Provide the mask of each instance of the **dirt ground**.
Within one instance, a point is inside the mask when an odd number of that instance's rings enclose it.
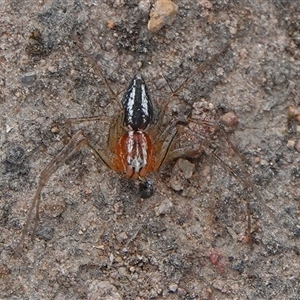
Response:
[[[174,22],[155,33],[148,31],[149,10],[154,1],[116,0],[91,1],[59,0],[38,1],[0,0],[1,7],[0,138],[0,299],[230,299],[300,299],[300,225],[299,221],[300,179],[300,127],[288,114],[288,107],[300,105],[300,2],[281,0],[230,1],[186,0],[176,1],[178,12]],[[66,131],[61,124],[68,118],[104,115],[114,118],[120,107],[111,98],[99,74],[73,42],[72,32],[77,32],[85,48],[101,67],[113,91],[121,95],[136,72],[143,73],[157,112],[168,102],[165,124],[174,118],[183,119],[199,101],[211,103],[219,113],[234,112],[240,121],[236,130],[227,136],[214,140],[216,154],[237,172],[244,166],[250,177],[240,172],[237,177],[207,151],[199,158],[171,162],[148,177],[154,184],[154,195],[147,199],[140,198],[137,184],[110,170],[84,149],[68,160],[51,179],[42,193],[41,218],[34,244],[26,235],[22,256],[14,256],[41,171],[64,146]],[[105,148],[109,122],[82,122],[72,126],[72,133],[82,127],[91,141],[100,148]],[[230,47],[204,71],[199,73],[175,98],[169,95],[198,67],[221,50],[229,41]],[[253,242],[251,251],[247,234],[247,201],[250,205]],[[247,161],[242,163],[230,148],[227,139],[232,142]],[[258,195],[241,183],[243,178],[248,185],[254,184],[258,190]]]

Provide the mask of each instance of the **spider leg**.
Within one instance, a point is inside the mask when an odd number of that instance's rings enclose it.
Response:
[[[93,116],[91,117],[86,117],[70,118],[65,121],[65,124],[79,123],[83,122],[98,121],[106,121],[110,122],[112,118],[113,117],[105,116]]]
[[[31,240],[34,241],[37,227],[39,222],[39,210],[41,199],[41,193],[43,189],[48,182],[50,178],[66,161],[68,159],[80,150],[83,146],[87,146],[98,159],[104,164],[111,169],[114,170],[115,168],[113,161],[110,156],[108,151],[101,150],[97,150],[94,146],[90,144],[87,138],[84,134],[82,130],[78,130],[72,137],[66,145],[58,155],[52,159],[45,169],[41,172],[40,178],[28,215],[24,228],[22,232],[21,238],[16,249],[16,253],[21,253],[25,237],[28,232],[29,227],[34,209],[35,209],[36,213],[34,219],[34,224],[31,236]],[[112,125],[112,129],[113,133],[110,137],[110,147],[113,149],[117,140],[117,138],[120,133],[119,126]],[[118,119],[118,124],[121,124],[122,120],[122,114]]]
[[[124,128],[123,123],[124,115],[122,111],[118,116],[114,122],[111,122],[109,130],[108,141],[108,148],[111,153],[113,153],[115,149],[116,144],[121,136],[125,133],[126,129]]]
[[[176,124],[173,122],[168,123],[165,128],[162,132],[159,132],[160,128],[158,125],[155,127],[151,133],[151,136],[155,136],[156,137],[154,146],[155,148],[155,153],[157,153],[157,155],[154,162],[154,166],[153,170],[156,170],[160,168],[162,164],[169,160],[168,157],[169,153],[174,145],[177,138],[178,133],[176,128]]]
[[[176,124],[174,122],[168,123],[165,129],[161,133],[159,132],[164,122],[164,116],[170,102],[167,102],[164,107],[159,113],[158,120],[155,127],[152,131],[152,136],[158,137],[156,143],[161,149],[155,153],[158,153],[158,158],[155,160],[154,169],[159,169],[162,164],[182,156],[186,156],[191,151],[195,153],[195,150],[201,153],[203,151],[203,147],[197,148],[193,147],[185,147],[176,149],[172,149],[175,143],[178,132],[176,128]],[[178,95],[186,85],[187,85],[192,81],[194,77],[204,70],[221,56],[221,54],[225,53],[230,46],[230,41],[226,43],[226,44],[221,51],[215,54],[207,61],[201,65],[193,72],[191,76],[184,81],[179,87],[174,90],[172,90],[168,82],[167,83],[172,92],[171,95],[174,96]],[[211,126],[207,120],[206,125]]]
[[[111,119],[113,118],[106,116],[94,116],[90,117],[86,117],[70,118],[65,120],[62,125],[63,125],[66,131],[66,132],[70,133],[71,125],[74,124],[78,124],[84,122],[102,121],[111,122]]]
[[[94,70],[98,70],[97,71],[105,85],[112,99],[117,102],[120,108],[122,108],[122,106],[119,100],[118,99],[118,94],[116,94],[110,86],[107,79],[106,78],[103,71],[99,65],[97,63],[85,49],[82,44],[77,35],[75,31],[72,35],[72,39],[73,39],[76,45],[81,52],[88,60],[92,65]]]
[[[96,147],[89,143],[87,145],[90,149],[96,158],[97,158],[104,164],[109,168],[113,170],[115,170],[116,169],[112,160],[110,156],[107,151],[96,149]]]
[[[195,145],[184,147],[172,149],[168,154],[166,158],[165,162],[168,162],[181,157],[195,157],[193,158],[200,156],[211,143],[211,140],[208,138],[201,137],[201,143]]]
[[[260,204],[268,213],[274,221],[275,217],[273,211],[265,204],[260,193],[258,189],[252,181],[250,176],[245,167],[246,160],[238,150],[232,141],[231,141],[223,127],[220,123],[215,127],[213,123],[204,121],[204,126],[212,126],[216,128],[218,132],[218,139],[222,139],[226,142],[228,146],[233,152],[237,159],[238,171],[228,164],[220,157],[215,153],[215,149],[211,151],[211,140],[202,135],[196,131],[194,131],[201,139],[205,138],[201,143],[201,147],[198,148],[199,153],[203,151],[207,153],[211,157],[217,161],[235,177],[242,185],[245,191],[251,190]],[[196,148],[190,147],[192,148],[178,148],[169,153],[170,160],[177,158],[181,156],[189,156]],[[250,203],[247,199],[247,217],[248,221],[247,226],[247,235],[249,238],[250,250],[253,246],[253,240],[251,232],[251,212]],[[195,123],[195,120],[191,121]]]
[[[225,162],[218,156],[214,153],[212,151],[211,155],[213,158],[221,163],[225,169],[226,169],[236,178],[241,182],[245,190],[247,190],[249,187],[249,183],[251,187],[253,184],[250,184],[251,180],[249,174],[249,182],[246,182],[242,177],[238,176],[231,166],[230,166]],[[245,201],[247,202],[247,228],[246,230],[249,241],[250,250],[253,250],[253,237],[251,233],[252,228],[251,219],[251,212],[250,203],[249,201]],[[259,195],[259,197],[261,197],[259,194],[257,189],[255,187],[256,191],[255,194],[258,193],[256,196]],[[245,173],[244,176],[248,173]]]
[[[82,129],[81,131],[76,132],[73,136],[68,143],[57,156],[53,158],[46,168],[41,172],[39,183],[32,202],[28,215],[24,228],[22,232],[21,238],[16,250],[17,254],[21,251],[25,237],[28,231],[33,211],[35,209],[36,211],[33,230],[31,236],[32,241],[34,240],[39,220],[39,209],[41,198],[41,193],[43,189],[49,180],[52,175],[65,163],[67,159],[80,150],[84,145],[88,145],[88,140],[84,135]]]
[[[126,131],[123,126],[123,115],[121,112],[117,118],[115,122],[111,122],[109,130],[107,145],[107,150],[102,149],[98,149],[90,143],[87,143],[87,145],[95,156],[97,158],[104,164],[109,168],[113,170],[117,170],[114,164],[114,162],[112,158],[112,154],[114,153],[116,145],[119,139],[124,133]]]
[[[231,45],[231,41],[229,40],[221,50],[221,51],[215,54],[201,65],[193,71],[193,73],[188,78],[184,80],[180,86],[173,91],[172,90],[172,95],[174,96],[179,94],[183,89],[183,88],[191,82],[199,73],[203,71],[209,66],[213,64],[221,55],[225,53],[230,46]]]
[[[218,127],[215,122],[210,122],[206,120],[197,120],[198,124],[201,124],[201,132],[197,133],[198,138],[196,142],[191,145],[187,146],[178,147],[174,147],[174,145],[178,139],[177,138],[182,134],[180,128],[184,128],[189,131],[193,131],[193,129],[189,127],[191,125],[181,125],[175,120],[174,120],[168,124],[165,129],[159,136],[159,145],[162,145],[160,153],[161,153],[160,164],[169,162],[180,157],[196,157],[202,154],[203,152],[212,142],[211,136],[212,132],[216,132]],[[187,123],[191,124],[195,121],[187,117]],[[161,155],[166,154],[163,156]]]
[[[245,162],[247,164],[246,160],[236,147],[230,140],[227,136],[226,132],[222,129],[219,134],[224,137],[226,141],[229,146],[233,151],[237,157],[240,163],[239,164],[242,174],[242,176],[235,175],[235,172],[226,164],[218,157],[216,158],[224,164],[229,168],[230,168],[235,177],[239,180],[245,189],[249,189],[250,188],[263,208],[266,210],[274,221],[275,217],[274,213],[271,208],[267,206],[264,202],[260,193],[256,186],[253,183],[251,178],[244,165]]]
[[[150,135],[156,137],[155,142],[155,153],[157,153],[154,165],[154,171],[160,168],[162,164],[166,163],[174,159],[185,156],[189,156],[189,153],[194,156],[198,153],[201,154],[203,150],[203,146],[205,142],[201,141],[201,145],[194,145],[189,147],[175,148],[174,150],[174,146],[177,140],[179,134],[178,129],[178,120],[174,119],[167,123],[162,132],[161,130],[163,123],[163,114],[159,118],[155,126],[149,129]],[[209,144],[209,139],[202,137],[201,140],[205,139],[207,144]],[[166,104],[163,110],[163,113],[167,108],[168,104]]]

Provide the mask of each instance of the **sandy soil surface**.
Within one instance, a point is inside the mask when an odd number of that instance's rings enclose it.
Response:
[[[154,33],[147,30],[151,1],[117,0],[90,1],[52,0],[37,1],[1,0],[0,78],[0,295],[1,299],[288,299],[300,299],[300,240],[299,207],[300,149],[299,126],[292,118],[288,119],[288,107],[300,104],[300,1],[275,0],[235,1],[177,0],[178,10],[174,23]],[[157,113],[168,103],[165,124],[174,118],[183,119],[200,100],[212,103],[218,113],[234,112],[240,121],[237,129],[226,138],[215,139],[212,143],[216,154],[239,174],[237,178],[208,152],[199,158],[171,162],[148,177],[154,183],[154,195],[148,199],[140,198],[137,184],[108,169],[84,149],[68,160],[51,179],[42,193],[41,219],[34,244],[26,235],[22,256],[14,255],[41,172],[63,147],[67,137],[66,131],[61,124],[68,118],[102,115],[110,116],[113,123],[120,106],[111,97],[98,72],[74,44],[71,36],[74,31],[78,33],[86,50],[101,67],[113,91],[121,95],[135,72],[141,72],[147,82]],[[86,122],[72,126],[72,133],[81,128],[97,147],[106,148],[109,121]],[[170,89],[174,90],[198,67],[223,48],[230,41],[229,49],[188,84],[176,98],[171,96]],[[247,235],[247,203],[250,203],[253,243],[253,251],[249,246]],[[233,142],[249,164],[241,163],[227,143],[227,139]],[[257,187],[261,200],[240,182],[243,178]],[[251,179],[239,172],[242,165],[250,175]]]

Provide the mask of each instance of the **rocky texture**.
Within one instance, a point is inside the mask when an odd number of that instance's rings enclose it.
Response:
[[[46,1],[29,1],[1,0],[0,17],[1,28],[0,49],[0,211],[0,299],[253,299],[299,299],[299,237],[300,155],[294,147],[287,147],[288,141],[299,141],[298,123],[287,111],[292,104],[297,111],[300,102],[299,45],[299,1],[192,1],[188,0],[174,1],[179,8],[173,25],[164,27],[155,34],[147,30],[150,6],[147,2],[111,0],[97,1],[50,0]],[[261,201],[241,184],[242,176],[239,159],[230,148],[225,137],[216,135],[205,149],[206,154],[189,161],[196,167],[191,178],[183,180],[183,190],[176,192],[169,186],[175,161],[148,177],[154,185],[154,195],[148,199],[140,199],[138,185],[109,170],[84,149],[69,160],[52,178],[42,193],[41,219],[35,244],[26,238],[22,257],[15,257],[13,252],[19,240],[40,172],[62,148],[69,134],[82,128],[94,144],[100,147],[106,144],[109,117],[119,110],[119,104],[113,100],[95,69],[72,42],[73,30],[79,33],[85,48],[102,68],[113,91],[121,94],[136,71],[141,72],[148,84],[157,113],[168,103],[165,113],[167,120],[179,118],[183,137],[193,143],[201,140],[201,135],[191,129],[184,131],[186,116],[195,108],[194,103],[212,103],[217,116],[233,111],[238,119],[238,126],[227,137],[233,142],[249,164],[245,166],[262,197]],[[229,40],[232,45],[213,64],[194,77],[177,97],[172,97],[169,86],[174,90],[199,66],[221,50]],[[66,118],[105,115],[105,120],[75,124],[68,130],[61,125]],[[247,231],[247,199],[252,212],[253,251],[249,249]],[[274,216],[268,212],[267,206],[273,210]]]

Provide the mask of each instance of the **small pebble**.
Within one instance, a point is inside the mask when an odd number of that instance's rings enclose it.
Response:
[[[170,0],[158,0],[154,5],[153,9],[150,12],[150,19],[148,23],[148,30],[152,32],[158,32],[163,26],[172,24],[176,18],[176,15],[178,10],[178,6]]]
[[[296,122],[300,122],[300,109],[295,107],[296,106],[291,106],[288,108],[288,112],[289,118],[290,118],[296,121]]]
[[[65,201],[61,200],[56,200],[55,203],[49,203],[44,205],[44,208],[45,212],[53,218],[55,218],[59,216],[64,212],[66,208],[66,204]]]
[[[187,292],[186,291],[186,290],[182,288],[178,288],[177,290],[177,294],[180,298],[181,297],[185,296]]]
[[[173,206],[173,203],[168,199],[164,201],[159,205],[159,206],[155,208],[155,212],[156,216],[162,215],[166,215],[166,214],[170,213],[171,210]]]
[[[297,141],[296,145],[295,143],[295,148],[299,153],[300,151],[300,141]]]
[[[6,266],[8,265],[2,264],[0,266],[0,278],[2,278],[6,277],[6,276],[11,274],[11,270]]]
[[[128,237],[126,233],[124,232],[120,232],[122,233],[118,234],[116,238],[117,238],[118,242],[121,242],[119,243],[123,242],[123,241],[128,239]]]
[[[179,160],[178,158],[178,166],[181,171],[183,174],[185,179],[190,179],[192,176],[195,169],[195,165],[187,160],[185,159],[180,158]]]
[[[57,66],[50,66],[49,65],[48,70],[50,73],[54,73],[58,72],[58,70]]]
[[[219,76],[223,76],[224,74],[224,69],[222,68],[217,68],[216,75]]]
[[[178,191],[183,191],[186,180],[191,178],[193,174],[195,167],[195,165],[188,161],[188,160],[180,158],[181,159],[178,159],[173,169],[171,178],[170,179],[170,185],[173,190]]]
[[[229,132],[233,131],[236,127],[238,123],[238,119],[236,115],[232,112],[228,112],[223,115],[222,115],[220,119],[221,123],[225,126],[225,130],[228,132]]]
[[[30,85],[34,83],[36,79],[37,78],[36,73],[32,72],[28,73],[27,73],[22,77],[21,82],[25,85]]]
[[[294,148],[296,143],[295,140],[288,140],[287,144],[287,148],[292,149]]]
[[[268,166],[269,164],[269,162],[267,160],[263,159],[260,161],[260,165],[264,166]]]
[[[22,147],[18,146],[14,147],[13,147],[9,149],[8,150],[6,156],[6,161],[11,164],[18,165],[19,165],[24,161],[25,157],[25,151]]]
[[[115,258],[114,259],[114,255],[112,253],[109,255],[109,259],[110,263],[113,263]]]
[[[118,272],[120,276],[125,277],[128,275],[127,269],[124,267],[120,267],[119,269],[118,267]]]
[[[119,300],[123,299],[119,293],[116,287],[113,285],[108,281],[99,281],[98,279],[96,280],[86,282],[89,284],[87,294],[87,299],[92,299],[111,300]]]
[[[169,291],[175,293],[177,291],[178,287],[178,285],[174,283],[173,283],[169,285]]]
[[[121,263],[123,260],[121,256],[116,256],[115,259],[116,264],[117,263]]]
[[[54,230],[55,232],[54,228],[45,226],[40,226],[37,232],[36,233],[37,237],[38,237],[46,241],[50,241],[53,238],[54,234]]]
[[[180,180],[178,180],[174,175],[172,178],[171,176],[170,182],[170,186],[173,190],[178,192],[182,190],[183,190],[183,186]]]

